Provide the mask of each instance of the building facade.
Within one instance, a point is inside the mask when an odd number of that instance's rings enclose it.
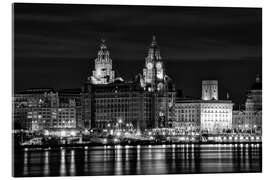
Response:
[[[224,132],[232,129],[232,114],[233,104],[231,100],[218,100],[218,82],[215,80],[209,80],[205,81],[202,81],[202,100],[194,99],[177,99],[175,106],[175,115],[176,119],[175,119],[173,127],[177,129],[182,132],[200,132],[215,133]]]
[[[233,119],[234,119],[235,126],[237,131],[245,132],[258,133],[262,133],[262,84],[260,79],[257,75],[255,82],[251,87],[251,88],[247,93],[245,105],[243,110],[235,110]]]
[[[227,100],[218,100],[216,101],[212,100],[208,101],[198,100],[177,100],[175,105],[176,119],[174,122],[174,127],[182,132],[188,131],[192,132],[205,132],[212,133],[223,132],[227,130],[232,130],[232,107],[233,105],[231,101]]]
[[[154,36],[149,48],[147,57],[145,59],[145,66],[143,70],[143,75],[138,74],[133,81],[125,81],[120,77],[113,79],[114,76],[110,76],[110,81],[106,81],[105,83],[97,82],[92,78],[86,82],[83,94],[83,104],[82,108],[84,111],[83,117],[85,122],[89,128],[105,129],[108,124],[114,124],[119,121],[130,124],[138,129],[142,129],[164,127],[168,127],[173,118],[172,113],[174,107],[175,95],[174,87],[170,78],[165,73],[164,63],[161,60],[160,51]],[[103,41],[100,52],[105,47],[107,47]],[[113,64],[110,64],[110,72],[112,72],[111,68]],[[105,54],[109,54],[108,49]],[[98,56],[103,53],[99,52]],[[95,63],[100,62],[96,60]],[[102,59],[100,56],[98,59]]]
[[[42,132],[45,130],[57,130],[74,128],[78,128],[78,123],[79,125],[81,120],[80,105],[80,94],[75,95],[68,97],[69,95],[65,92],[60,91],[56,92],[51,89],[31,89],[18,93],[16,93],[13,98],[13,118],[15,129],[24,129],[33,132]]]

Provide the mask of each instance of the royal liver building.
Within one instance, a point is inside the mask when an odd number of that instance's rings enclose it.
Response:
[[[83,119],[86,127],[91,128],[103,129],[116,124],[122,123],[140,130],[152,128],[158,128],[169,127],[173,119],[173,112],[175,97],[175,90],[171,80],[168,75],[165,74],[165,68],[161,57],[159,47],[154,35],[149,48],[147,56],[145,59],[145,66],[143,70],[143,75],[139,74],[134,76],[134,80],[125,80],[121,77],[115,77],[113,69],[112,60],[107,46],[103,39],[100,45],[97,57],[95,60],[95,69],[90,77],[88,77],[83,89],[82,103]]]

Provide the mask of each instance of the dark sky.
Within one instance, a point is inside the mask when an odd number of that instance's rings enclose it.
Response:
[[[56,89],[65,88],[77,88],[81,86],[87,74],[93,70],[94,60],[97,55],[98,47],[101,38],[105,38],[113,61],[113,68],[126,80],[130,79],[135,75],[142,72],[147,51],[153,34],[157,35],[157,39],[166,68],[167,74],[172,77],[178,89],[183,89],[185,96],[200,97],[200,80],[205,79],[215,79],[219,80],[220,99],[224,98],[228,90],[234,103],[244,103],[245,94],[255,80],[256,74],[262,74],[262,12],[260,8],[233,8],[177,7],[129,6],[114,6],[38,4],[14,4],[14,87],[16,92],[27,88],[42,87],[51,87]]]

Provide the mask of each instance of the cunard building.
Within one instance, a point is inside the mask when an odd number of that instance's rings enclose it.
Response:
[[[145,59],[145,66],[143,70],[143,74],[138,74],[133,81],[125,81],[120,77],[115,77],[109,51],[104,40],[100,44],[97,58],[95,60],[95,68],[92,73],[88,78],[83,90],[83,117],[86,128],[95,128],[102,129],[114,125],[124,125],[131,126],[137,129],[141,129],[169,127],[172,120],[172,113],[174,106],[175,93],[172,81],[165,73],[165,69],[155,37],[154,36],[152,42],[150,45],[147,56]]]

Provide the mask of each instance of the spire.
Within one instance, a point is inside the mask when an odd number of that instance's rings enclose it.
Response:
[[[151,46],[154,47],[152,46],[157,46],[156,37],[154,34],[152,37],[152,41]]]
[[[230,98],[228,90],[226,96],[227,96],[227,100],[231,99]]]
[[[106,49],[107,49],[107,47],[105,43],[106,42],[104,38],[101,39],[100,48],[101,50]]]

